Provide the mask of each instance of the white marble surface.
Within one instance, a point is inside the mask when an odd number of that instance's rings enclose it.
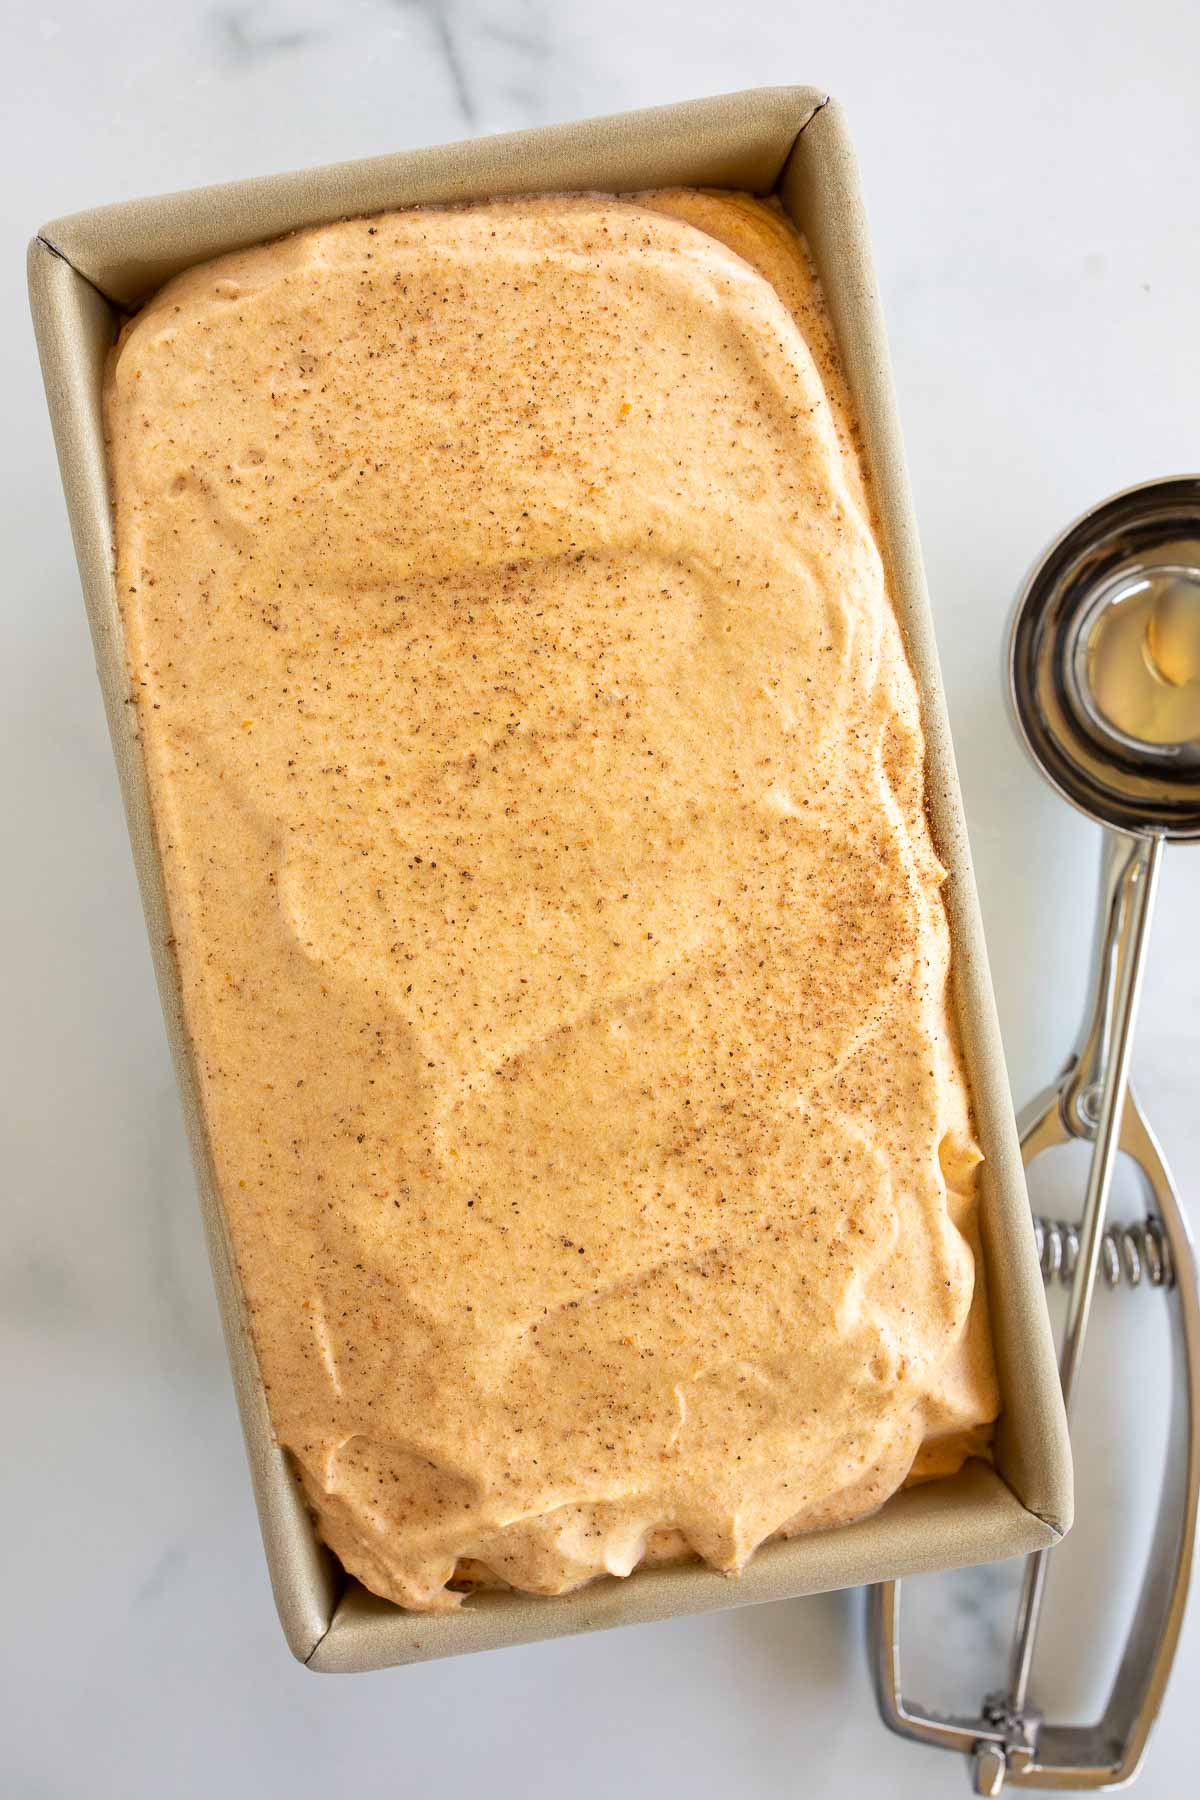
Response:
[[[344,1681],[313,1679],[287,1659],[271,1609],[28,327],[18,247],[46,216],[119,197],[765,82],[825,83],[849,105],[863,162],[1014,1087],[1023,1096],[1050,1074],[1076,1024],[1092,895],[1094,835],[1040,787],[1010,739],[997,678],[1001,621],[1021,571],[1051,533],[1094,498],[1135,479],[1195,466],[1200,387],[1195,311],[1200,269],[1196,192],[1200,12],[1171,1],[1019,0],[999,10],[930,2],[767,0],[741,11],[709,0],[553,4],[551,0],[271,0],[262,4],[42,3],[10,6],[0,30],[12,97],[2,124],[4,459],[7,648],[0,662],[7,866],[2,887],[6,1205],[0,1259],[7,1454],[0,1498],[5,1613],[0,1790],[21,1800],[407,1793],[594,1796],[953,1795],[966,1791],[961,1766],[889,1739],[876,1721],[865,1674],[858,1595],[834,1596]],[[1060,1579],[1077,1611],[1048,1638],[1039,1685],[1063,1706],[1093,1701],[1115,1629],[1101,1568],[1129,1569],[1143,1539],[1159,1416],[1157,1314],[1149,1296],[1105,1302],[1080,1439],[1083,1504]],[[1200,851],[1168,857],[1136,1066],[1186,1191],[1197,1189]],[[913,1600],[914,1686],[970,1704],[997,1670],[1004,1572],[925,1582]],[[1149,1798],[1191,1792],[1189,1697],[1200,1679],[1198,1603],[1141,1790]]]

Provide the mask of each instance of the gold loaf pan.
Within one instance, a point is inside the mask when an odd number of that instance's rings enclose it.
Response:
[[[30,245],[31,299],[50,413],[161,996],[197,1174],[208,1242],[276,1605],[291,1651],[312,1670],[351,1672],[798,1595],[1015,1555],[1053,1543],[1071,1523],[1072,1475],[1068,1438],[1010,1100],[855,162],[841,108],[816,88],[765,89],[99,208],[50,223]],[[135,733],[116,590],[100,399],[105,358],[123,316],[179,270],[224,252],[337,218],[411,205],[550,191],[634,191],[677,184],[775,193],[809,241],[830,309],[863,436],[890,580],[921,694],[928,749],[927,783],[934,838],[950,877],[945,889],[955,950],[953,996],[983,1149],[981,1224],[1003,1406],[992,1466],[973,1461],[957,1476],[901,1491],[868,1520],[761,1548],[739,1579],[689,1564],[641,1571],[553,1599],[502,1591],[475,1593],[455,1615],[410,1615],[364,1591],[320,1544],[286,1456],[275,1443],[215,1186],[184,1021],[140,746]]]

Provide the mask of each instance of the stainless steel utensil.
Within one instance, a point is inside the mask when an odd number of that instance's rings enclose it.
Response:
[[[1082,516],[1045,552],[1017,601],[1009,645],[1009,694],[1017,728],[1038,767],[1066,800],[1106,829],[1091,1001],[1077,1044],[1057,1080],[1025,1108],[1018,1123],[1026,1165],[1045,1149],[1079,1138],[1094,1144],[1080,1224],[1038,1220],[1043,1274],[1070,1287],[1059,1373],[1069,1414],[1098,1276],[1161,1288],[1170,1312],[1173,1361],[1168,1457],[1157,1520],[1133,1626],[1102,1716],[1089,1726],[1048,1724],[1030,1701],[1030,1679],[1051,1551],[1038,1551],[1027,1560],[1006,1689],[986,1697],[977,1718],[940,1717],[905,1700],[901,1683],[899,1581],[872,1589],[873,1674],[883,1721],[901,1735],[968,1755],[976,1793],[998,1795],[1006,1785],[1073,1789],[1118,1787],[1136,1774],[1165,1691],[1187,1598],[1200,1493],[1200,1299],[1189,1231],[1159,1146],[1129,1084],[1129,1065],[1145,949],[1164,845],[1200,838],[1200,477],[1179,477],[1128,489]],[[1108,1200],[1118,1152],[1136,1162],[1147,1188],[1150,1211],[1140,1227],[1105,1227]]]

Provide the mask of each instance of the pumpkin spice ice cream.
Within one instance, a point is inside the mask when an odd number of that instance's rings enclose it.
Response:
[[[107,398],[121,609],[207,1131],[276,1433],[294,1459],[323,1537],[367,1587],[412,1609],[456,1606],[467,1577],[548,1593],[680,1553],[735,1571],[763,1540],[865,1515],[911,1475],[949,1471],[984,1440],[997,1403],[974,1231],[976,1150],[947,1007],[948,933],[925,809],[918,697],[888,595],[829,329],[802,242],[775,208],[742,195],[541,198],[351,220],[221,259],[175,279],[127,326],[112,357]]]

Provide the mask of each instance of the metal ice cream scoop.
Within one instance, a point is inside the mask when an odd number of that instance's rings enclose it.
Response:
[[[978,1718],[940,1718],[903,1699],[900,1668],[899,1581],[873,1589],[873,1673],[884,1722],[902,1735],[968,1755],[976,1793],[998,1795],[1006,1785],[1083,1790],[1120,1786],[1136,1774],[1165,1691],[1186,1604],[1200,1492],[1200,1303],[1193,1246],[1171,1177],[1129,1082],[1130,1053],[1156,884],[1165,844],[1200,840],[1200,476],[1148,483],[1111,497],[1075,522],[1043,555],[1018,598],[1009,641],[1008,682],[1015,723],[1036,764],[1062,797],[1106,829],[1091,999],[1078,1042],[1057,1080],[1025,1109],[1018,1122],[1026,1165],[1043,1150],[1079,1138],[1094,1145],[1079,1225],[1038,1220],[1043,1270],[1070,1287],[1059,1373],[1069,1417],[1098,1275],[1161,1287],[1171,1314],[1172,1390],[1167,1465],[1150,1554],[1130,1635],[1101,1717],[1088,1725],[1051,1724],[1030,1703],[1030,1679],[1051,1550],[1037,1551],[1026,1562],[1007,1688],[986,1698]],[[1119,1151],[1139,1165],[1150,1203],[1146,1222],[1130,1228],[1105,1227],[1113,1171]]]

